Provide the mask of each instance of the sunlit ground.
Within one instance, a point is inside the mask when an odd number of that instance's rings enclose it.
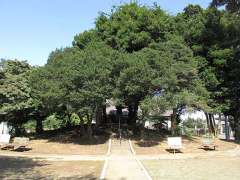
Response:
[[[225,157],[223,158],[214,158],[198,159],[164,160],[150,160],[142,161],[144,165],[154,180],[211,180],[240,180],[240,157],[236,158]]]

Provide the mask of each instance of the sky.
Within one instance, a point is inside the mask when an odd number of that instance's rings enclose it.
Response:
[[[0,58],[10,59],[27,60],[32,65],[44,65],[47,61],[48,55],[57,48],[60,48],[70,46],[75,35],[89,29],[94,28],[95,24],[94,25],[95,20],[100,12],[109,12],[113,6],[122,4],[131,1],[129,0],[0,0]],[[139,4],[151,6],[155,1],[166,11],[171,14],[176,14],[181,11],[189,4],[198,4],[205,8],[209,5],[210,0],[138,0]]]

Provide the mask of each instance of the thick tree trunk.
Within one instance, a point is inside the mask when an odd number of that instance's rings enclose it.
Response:
[[[212,134],[211,129],[210,123],[209,114],[206,112],[204,112],[204,113],[206,117],[207,124],[207,128],[209,133]]]
[[[207,125],[209,133],[215,136],[216,136],[215,123],[216,125],[215,120],[213,114],[205,112],[206,119],[207,121]]]
[[[234,133],[235,139],[237,142],[240,142],[240,113],[236,113],[235,117],[234,115],[235,129],[234,128],[235,131],[235,135]]]
[[[129,105],[128,108],[128,123],[131,124],[133,123],[131,122],[133,117],[133,109],[132,105]]]
[[[209,112],[209,119],[210,131],[212,135],[216,136],[215,125],[215,123],[214,120],[215,122],[213,114],[210,114]]]
[[[84,121],[83,117],[79,115],[80,121],[80,136],[85,136],[86,134],[84,126]]]
[[[23,130],[22,125],[18,124],[16,124],[15,126],[14,124],[15,136],[21,136],[23,134]]]
[[[71,121],[71,114],[68,113],[67,116],[67,123],[66,124],[67,128],[70,128],[72,126]]]
[[[146,132],[145,134],[145,129],[144,124],[141,124],[140,129],[140,134],[141,140],[145,140],[145,139],[146,135],[145,137]]]
[[[92,135],[93,133],[91,124],[89,122],[87,131],[88,137],[88,139],[92,140],[90,139],[92,139]]]
[[[107,122],[107,118],[106,109],[106,105],[103,105],[102,108],[102,120],[105,124]]]
[[[102,122],[102,116],[103,118],[102,114],[103,116],[102,107],[98,107],[96,110],[95,120],[96,122],[96,127],[98,127]]]
[[[15,115],[15,117],[19,118],[17,120],[19,121],[16,121],[12,124],[14,128],[14,130],[15,136],[19,136],[25,133],[25,131],[22,125],[22,121],[23,122],[25,117],[24,116],[21,112],[17,112]]]
[[[175,108],[173,108],[173,114],[171,116],[171,134],[174,135],[172,136],[177,135],[176,129],[177,125],[177,109]]]
[[[214,114],[211,114],[212,118],[212,125],[214,133],[215,138],[217,135],[217,128],[215,119]]]
[[[229,125],[227,116],[225,114],[225,120],[224,118],[225,124],[225,136],[226,140],[229,140],[230,138],[229,129]]]
[[[133,122],[132,120],[133,125],[135,125],[137,120],[138,106],[140,104],[136,103],[134,104],[133,115]]]
[[[218,123],[216,128],[217,130],[217,135],[219,135],[219,131],[221,128],[221,123],[222,117],[221,113],[217,114],[219,115],[219,118]]]
[[[43,133],[43,129],[42,118],[41,117],[37,117],[36,120],[36,134],[39,135]]]
[[[128,106],[129,115],[128,113],[129,124],[134,125],[136,125],[137,118],[138,108],[139,103],[137,102],[135,102],[135,103]]]

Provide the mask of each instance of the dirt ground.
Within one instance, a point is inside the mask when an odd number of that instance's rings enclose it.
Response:
[[[167,180],[177,180],[181,179],[188,180],[230,180],[240,180],[240,170],[239,172],[240,164],[240,157],[236,158],[223,157],[221,158],[212,158],[202,159],[172,160],[150,160],[142,161],[145,167],[148,171],[154,180],[158,180],[162,179]]]
[[[137,154],[142,155],[152,154],[150,155],[164,154],[169,153],[168,148],[167,142],[166,138],[164,139],[157,139],[151,140],[151,139],[144,141],[136,140],[132,140],[134,148]],[[199,137],[192,137],[191,139],[183,137],[183,149],[180,151],[183,153],[201,153],[207,151],[203,149],[201,147],[202,142],[201,144],[202,139]],[[233,149],[237,146],[236,143],[232,142],[228,142],[223,140],[217,139],[213,143],[217,145],[216,151],[223,151]]]
[[[79,137],[79,136],[76,131],[72,130],[66,130],[64,131],[58,130],[54,131],[46,132],[40,137],[29,136],[30,140],[29,144],[28,144],[27,148],[23,149],[19,149],[23,154],[27,153],[36,154],[42,154],[67,155],[104,155],[107,153],[109,136],[105,135],[97,136],[93,136],[91,140],[87,138]],[[1,149],[0,152],[1,154]]]
[[[66,161],[64,162],[34,161],[32,159],[24,158],[2,157],[0,155],[0,179],[38,179],[79,179],[94,180],[99,178],[103,164],[103,161],[76,161],[72,162]]]
[[[105,143],[87,144],[81,144],[73,143],[51,142],[47,140],[41,139],[43,140],[31,140],[29,146],[27,147],[31,148],[27,151],[22,152],[24,153],[24,152],[28,153],[47,154],[66,154],[77,155],[103,155],[107,153],[108,145],[108,141],[104,142]]]

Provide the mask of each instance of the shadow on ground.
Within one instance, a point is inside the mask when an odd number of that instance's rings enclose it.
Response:
[[[142,139],[140,135],[136,136],[132,136],[132,140],[136,141],[136,145],[138,145],[140,147],[153,147],[158,145],[164,142],[165,141],[167,141],[167,137],[170,136],[170,132],[167,132],[166,130],[163,132],[162,132],[158,130],[151,130],[145,129],[144,136],[143,135]],[[182,137],[182,141],[193,142],[197,142],[197,139],[195,137],[187,136],[180,136]]]
[[[109,133],[103,129],[100,129],[96,131],[93,131],[93,135],[91,139],[85,136],[86,137],[79,135],[82,134],[78,131],[80,130],[79,126],[74,126],[74,127],[58,129],[56,130],[51,130],[45,131],[40,135],[36,136],[29,134],[31,135],[29,135],[31,139],[45,139],[51,142],[64,143],[62,144],[68,143],[72,143],[82,145],[93,145],[104,144],[108,141],[110,137],[110,133]]]
[[[84,180],[97,180],[98,178],[97,176],[92,173],[91,173],[84,175],[70,175],[66,177],[59,175],[65,170],[66,170],[64,167],[59,169],[54,170],[57,172],[52,172],[47,171],[51,165],[51,163],[49,163],[41,161],[33,160],[29,158],[25,158],[7,157],[0,156],[0,179],[73,179],[73,180],[77,179]],[[66,171],[71,171],[71,169],[70,169]]]
[[[1,157],[0,155],[0,179],[20,179],[39,178],[37,179],[45,178],[38,172],[34,170],[34,169],[38,167],[42,167],[48,165],[48,164],[40,162],[34,161],[32,159],[24,158],[6,157]]]

